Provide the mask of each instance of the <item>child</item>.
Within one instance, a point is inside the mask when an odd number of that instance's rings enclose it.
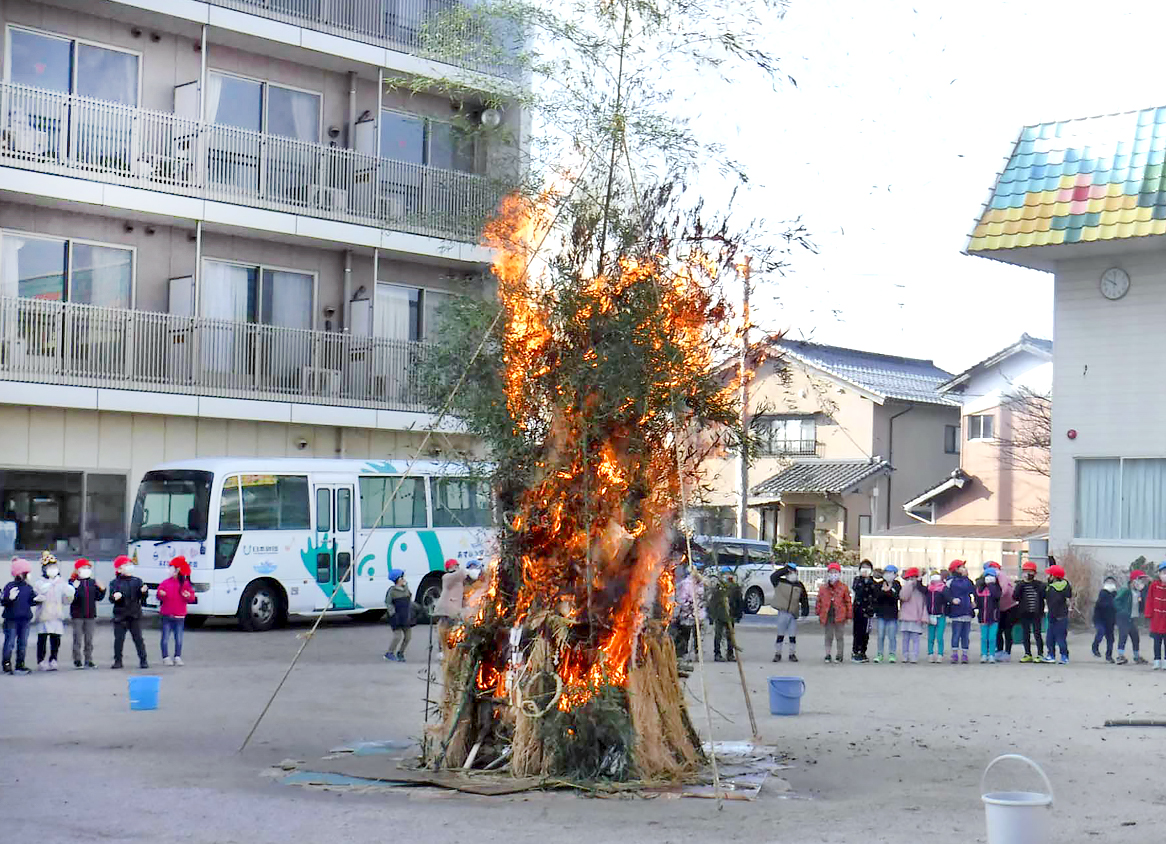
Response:
[[[951,643],[951,664],[968,664],[969,660],[971,622],[975,613],[975,585],[968,577],[965,563],[961,560],[954,560],[949,567],[949,571],[952,575],[948,581],[945,593],[948,608],[947,612],[952,632]]]
[[[980,663],[996,663],[996,634],[1000,619],[999,607],[1002,591],[996,575],[997,568],[988,566],[977,585],[976,602],[980,626],[981,656]]]
[[[677,633],[676,648],[678,659],[687,659],[690,642],[695,652],[699,653],[696,640],[697,632],[697,615],[705,612],[704,587],[703,581],[694,566],[689,565],[687,574],[679,583],[676,593]]]
[[[74,588],[60,577],[58,560],[50,553],[45,551],[42,555],[42,578],[34,586],[37,609],[34,629],[37,635],[37,662],[39,671],[58,671],[58,657],[67,609],[74,596]]]
[[[100,583],[92,578],[92,564],[87,559],[81,558],[75,562],[73,574],[70,578],[75,589],[70,609],[72,621],[72,655],[75,669],[88,668],[97,668],[92,658],[97,612],[97,604],[105,597],[105,589]]]
[[[0,594],[0,603],[3,607],[3,634],[2,667],[4,673],[26,675],[30,672],[25,665],[26,649],[29,630],[33,616],[34,590],[27,581],[27,576],[31,570],[31,563],[19,558],[14,558],[11,563],[11,574],[13,579],[5,586]],[[14,670],[12,660],[14,652],[16,660]]]
[[[942,661],[944,652],[944,639],[946,628],[947,614],[947,601],[945,593],[946,585],[938,572],[934,572],[930,576],[927,592],[925,597],[928,615],[928,648],[929,662],[937,663]]]
[[[1154,644],[1154,670],[1166,670],[1166,562],[1160,562],[1157,567],[1158,580],[1151,583],[1147,591],[1145,603],[1145,615],[1150,621],[1150,634]]]
[[[837,563],[830,563],[827,567],[827,581],[819,587],[816,605],[817,614],[824,629],[825,639],[825,662],[832,662],[831,647],[835,639],[837,643],[835,662],[841,664],[844,660],[844,637],[845,623],[853,616],[853,608],[849,589],[841,581],[841,566]]]
[[[1054,564],[1047,569],[1048,580],[1045,595],[1048,612],[1048,650],[1044,661],[1051,664],[1057,662],[1056,653],[1059,645],[1061,653],[1060,664],[1069,664],[1069,654],[1067,644],[1068,619],[1070,604],[1073,594],[1071,586],[1065,578],[1065,570],[1060,566]]]
[[[1092,653],[1097,659],[1101,656],[1099,648],[1100,642],[1104,638],[1106,642],[1106,661],[1113,664],[1114,629],[1116,618],[1116,611],[1115,600],[1117,589],[1116,578],[1108,574],[1104,579],[1102,588],[1095,603],[1092,618],[1096,633],[1092,646]]]
[[[735,661],[736,657],[730,626],[741,621],[744,611],[744,597],[740,586],[736,582],[733,566],[722,566],[720,570],[720,578],[714,583],[708,606],[708,616],[714,627],[714,662]],[[723,651],[728,657],[722,656]]]
[[[388,620],[392,633],[389,650],[383,655],[386,661],[406,662],[404,653],[411,639],[411,629],[414,623],[412,592],[408,584],[403,570],[395,568],[389,572],[390,587],[385,596],[385,604],[388,611]]]
[[[1116,664],[1125,665],[1130,661],[1125,658],[1125,649],[1127,638],[1131,641],[1134,664],[1146,664],[1147,660],[1140,656],[1140,638],[1137,625],[1141,618],[1144,608],[1144,593],[1146,574],[1141,569],[1130,572],[1128,585],[1115,595],[1115,616],[1118,634],[1118,643]]]
[[[111,669],[121,669],[124,643],[127,632],[131,635],[139,658],[140,668],[147,669],[148,665],[145,645],[141,631],[142,604],[148,594],[148,588],[141,580],[133,575],[134,563],[128,556],[120,555],[114,561],[116,576],[109,586],[109,601],[113,604],[114,660]]]
[[[904,663],[917,664],[919,655],[921,637],[925,627],[929,626],[929,622],[924,589],[920,582],[920,570],[916,567],[910,567],[903,572],[904,581],[900,592],[899,626],[902,633],[902,653]]]
[[[175,556],[170,563],[171,576],[159,585],[156,593],[159,601],[161,620],[161,649],[163,665],[184,666],[182,655],[184,626],[188,605],[197,602],[197,598],[189,579],[191,569],[184,556]],[[168,640],[171,636],[174,641],[174,656],[171,660],[168,654]]]
[[[994,568],[996,578],[1001,590],[1001,595],[999,603],[1000,618],[997,628],[995,648],[995,656],[997,661],[1010,662],[1013,645],[1013,631],[1018,619],[1018,603],[1014,594],[1015,584],[1012,578],[1001,568],[1000,564],[994,561],[990,561],[985,565]]]
[[[781,662],[784,638],[788,635],[790,643],[790,662],[797,662],[796,648],[797,618],[809,616],[808,593],[798,577],[796,564],[789,563],[771,574],[771,583],[775,588],[769,604],[778,611],[776,640],[773,662]]]
[[[875,595],[876,634],[877,638],[877,652],[874,662],[882,663],[884,655],[884,640],[889,638],[889,651],[888,662],[892,663],[896,661],[896,642],[898,631],[900,585],[897,580],[898,567],[889,563],[883,570],[882,578]]]
[[[1041,662],[1044,645],[1042,634],[1042,627],[1045,605],[1045,584],[1036,579],[1037,569],[1036,563],[1030,560],[1022,565],[1023,578],[1014,586],[1014,596],[1017,601],[1017,613],[1023,631],[1025,656],[1020,659],[1021,663],[1037,663]],[[1031,647],[1033,634],[1035,634],[1036,652],[1034,657]]]
[[[863,663],[868,661],[867,654],[871,627],[874,615],[874,606],[878,587],[873,578],[873,566],[869,560],[864,560],[860,563],[858,575],[854,582],[852,606],[853,616],[853,631],[852,662]]]

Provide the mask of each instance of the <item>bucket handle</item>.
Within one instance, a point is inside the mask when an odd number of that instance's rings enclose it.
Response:
[[[804,678],[781,678],[784,679],[798,679],[801,685],[801,691],[798,697],[804,696],[806,688],[806,684]]]
[[[1007,760],[1014,760],[1022,762],[1033,768],[1039,774],[1045,785],[1051,802],[1053,799],[1053,788],[1050,781],[1044,771],[1032,760],[1024,756],[1017,754],[1004,754],[991,761],[984,771],[981,780],[981,794],[987,794],[986,783],[989,771],[999,762]]]

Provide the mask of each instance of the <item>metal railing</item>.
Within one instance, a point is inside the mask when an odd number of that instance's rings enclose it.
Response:
[[[816,440],[773,440],[762,443],[759,452],[763,456],[821,456],[821,443]]]
[[[515,64],[500,53],[505,42],[500,38],[501,24],[474,10],[473,4],[455,0],[207,0],[212,4],[426,58],[485,74],[512,79],[516,77]]]
[[[430,407],[417,369],[430,353],[430,344],[258,324],[101,307],[38,299],[0,297],[0,380],[125,389],[208,396],[274,400],[422,412]]]
[[[0,163],[12,166],[335,220],[475,243],[485,221],[500,199],[501,187],[482,176],[358,154],[354,151],[185,118],[170,114],[14,84],[0,83]]]

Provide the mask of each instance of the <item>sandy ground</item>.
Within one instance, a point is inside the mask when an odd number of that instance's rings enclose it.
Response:
[[[1072,666],[826,665],[816,623],[803,627],[800,664],[774,666],[766,618],[754,618],[740,628],[761,735],[790,754],[792,798],[767,787],[755,802],[716,804],[702,800],[593,800],[564,793],[483,799],[423,791],[371,795],[314,792],[282,785],[262,773],[283,759],[315,760],[340,743],[417,736],[424,693],[423,642],[413,641],[414,664],[400,665],[382,662],[387,628],[339,619],[322,627],[244,754],[237,748],[297,649],[305,624],[266,634],[243,634],[226,625],[187,632],[185,668],[161,668],[155,628],[146,637],[162,681],[161,706],[156,712],[129,712],[125,672],[108,671],[112,635],[107,623],[99,627],[99,671],[62,671],[0,680],[0,841],[75,842],[108,841],[198,842],[206,844],[404,840],[431,842],[548,842],[584,832],[589,843],[724,841],[742,838],[759,842],[970,842],[986,840],[978,779],[996,754],[1019,751],[1043,764],[1056,789],[1052,841],[1161,841],[1166,833],[1166,793],[1161,774],[1166,754],[1166,729],[1104,729],[1101,722],[1110,717],[1166,717],[1166,674],[1093,661],[1084,635],[1071,637]],[[716,740],[750,738],[735,666],[710,663],[708,677]],[[765,677],[778,673],[804,676],[808,688],[800,717],[778,718],[768,715]],[[689,680],[690,704],[701,735],[708,732],[696,674]],[[1000,771],[999,785],[1035,786],[1033,774]]]

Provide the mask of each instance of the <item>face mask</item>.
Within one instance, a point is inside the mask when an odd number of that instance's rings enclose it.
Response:
[[[872,574],[872,570],[868,568],[861,568],[860,571],[860,576],[869,578]]]
[[[940,575],[934,574],[930,576],[930,583],[934,584],[942,581]]]
[[[1025,574],[1026,580],[1030,581],[1035,580],[1035,572],[1027,571]]]
[[[1164,571],[1159,573],[1159,578],[1161,582],[1166,583],[1166,571]]]
[[[836,583],[840,580],[840,576],[837,572],[828,573],[827,578],[828,582],[832,584]]]
[[[1130,581],[1130,588],[1135,591],[1140,591],[1142,587],[1142,583],[1138,580]]]
[[[130,577],[133,573],[135,567],[131,564],[127,564],[118,569],[118,574],[119,574],[125,577]]]
[[[1106,582],[1103,586],[1104,591],[1112,592],[1116,592],[1117,588],[1116,584],[1111,582]]]
[[[798,578],[796,573],[787,573],[786,578],[787,582],[795,582]]]
[[[83,568],[78,570],[77,575],[79,579],[87,579],[91,578],[92,574],[91,569],[87,568]]]
[[[56,566],[48,566],[45,571],[47,577],[51,579],[57,577],[59,573],[59,568]]]
[[[992,584],[996,582],[996,577],[992,575],[985,575],[985,583]]]
[[[468,569],[467,575],[471,581],[476,581],[480,575],[480,570],[476,568]]]

